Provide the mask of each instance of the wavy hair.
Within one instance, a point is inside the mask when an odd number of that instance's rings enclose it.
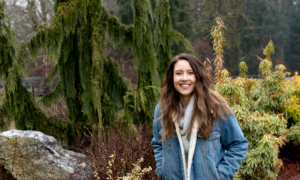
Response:
[[[198,127],[199,131],[204,139],[209,137],[213,126],[213,121],[219,118],[224,119],[229,115],[233,114],[230,108],[227,103],[221,95],[214,91],[212,82],[210,76],[206,73],[202,63],[194,55],[184,53],[174,57],[169,64],[167,68],[165,77],[163,82],[162,91],[160,98],[160,105],[162,116],[161,116],[164,129],[163,130],[163,141],[164,141],[171,136],[174,136],[175,129],[174,126],[173,119],[179,123],[179,120],[181,116],[180,111],[179,105],[180,99],[179,94],[176,90],[174,86],[174,67],[176,63],[180,60],[187,60],[189,63],[196,77],[195,88],[194,92],[195,97],[194,108],[194,112],[188,132],[187,137],[189,138],[191,134],[192,127],[195,121],[198,121]]]

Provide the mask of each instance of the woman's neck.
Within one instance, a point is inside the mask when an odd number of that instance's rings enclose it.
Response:
[[[190,100],[192,96],[191,95],[189,96],[182,96],[181,94],[180,99],[182,106],[182,115],[184,116],[186,108],[187,107]]]

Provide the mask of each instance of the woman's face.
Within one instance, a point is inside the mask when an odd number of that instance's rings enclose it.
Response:
[[[189,62],[186,60],[180,60],[175,63],[174,68],[173,76],[174,82],[174,86],[177,91],[180,95],[182,97],[191,97],[193,93],[195,88],[195,84],[196,78],[194,73],[191,67]]]

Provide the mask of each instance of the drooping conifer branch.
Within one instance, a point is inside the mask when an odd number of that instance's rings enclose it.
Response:
[[[21,59],[20,59],[22,56],[24,52],[25,54],[27,50],[26,49],[28,45],[29,44],[30,44],[33,38],[37,36],[38,33],[47,27],[49,28],[50,27],[56,25],[56,24],[58,21],[65,13],[72,4],[73,3],[76,1],[74,0],[75,1],[71,1],[63,11],[63,12],[60,13],[59,16],[55,17],[52,23],[49,25],[48,26],[42,25],[37,28],[37,32],[35,32],[33,36],[26,42],[24,46],[19,49],[19,54],[20,54],[19,58],[16,59],[17,63],[19,63]],[[35,52],[32,48],[30,55],[33,57],[36,57],[37,51],[36,49]]]
[[[156,46],[157,59],[159,60],[158,73],[159,71],[160,80],[162,81],[167,67],[172,57],[171,52],[172,38],[173,40],[172,33],[172,25],[171,20],[169,14],[169,10],[170,6],[169,5],[168,0],[157,0],[155,9],[154,14],[156,21],[156,23],[154,35],[154,39]]]
[[[183,35],[172,29],[172,23],[170,17],[169,11],[170,7],[169,2],[168,0],[156,0],[156,5],[154,13],[154,15],[156,22],[154,35],[154,39],[156,48],[157,58],[159,64],[158,68],[159,76],[162,82],[167,67],[172,57],[171,51],[171,47],[173,43],[174,42],[178,43],[181,42],[185,47],[187,52],[195,53],[192,45],[187,40]]]
[[[0,74],[6,79],[7,83],[2,91],[5,99],[1,105],[2,109],[0,112],[2,119],[7,119],[8,121],[3,124],[1,124],[1,128],[9,126],[11,121],[16,121],[16,127],[19,129],[34,129],[42,131],[48,134],[53,134],[53,128],[48,128],[52,126],[56,126],[55,131],[65,131],[65,127],[61,121],[57,119],[51,118],[47,118],[41,111],[34,102],[31,95],[26,88],[22,86],[20,73],[25,74],[24,67],[26,65],[25,61],[19,62],[12,60],[17,58],[15,57],[25,58],[24,53],[20,53],[15,54],[16,50],[14,45],[12,43],[15,41],[11,31],[10,26],[6,26],[9,22],[0,21],[0,29],[4,29],[1,35],[0,47],[3,47],[0,52],[0,58],[2,61],[0,62],[1,68]],[[0,0],[0,16],[4,14],[4,2]],[[24,42],[21,47],[25,46]],[[4,17],[0,17],[2,19]]]
[[[160,87],[160,81],[157,69],[157,61],[152,39],[152,35],[149,21],[148,16],[152,17],[151,5],[149,0],[133,0],[132,2],[134,13],[134,18],[133,41],[133,48],[134,58],[136,66],[135,65],[138,75],[138,87],[139,89],[143,87],[150,86]],[[150,89],[146,91],[145,90],[144,95],[145,99],[147,99],[146,105],[149,109],[154,110],[158,97],[158,93],[156,89]],[[153,118],[153,112],[148,112],[142,111],[137,113],[139,118],[143,118],[144,121],[151,121]],[[140,98],[138,102],[142,102]],[[141,122],[141,119],[136,120]]]
[[[58,83],[55,88],[52,92],[46,95],[42,98],[41,98],[39,102],[44,103],[42,104],[46,106],[46,107],[50,108],[52,104],[56,104],[57,100],[65,98],[61,95],[63,95],[62,82],[58,82]]]

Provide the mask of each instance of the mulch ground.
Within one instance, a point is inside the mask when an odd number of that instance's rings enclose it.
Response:
[[[300,146],[295,146],[288,144],[286,144],[280,151],[279,158],[283,161],[283,165],[281,169],[277,178],[277,180],[300,180]]]
[[[13,178],[13,176],[7,172],[4,168],[4,166],[0,164],[0,180],[15,180],[17,179]]]

